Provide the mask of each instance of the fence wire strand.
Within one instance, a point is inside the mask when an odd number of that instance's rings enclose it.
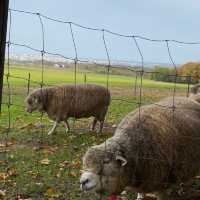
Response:
[[[173,100],[171,106],[166,106],[153,102],[151,103],[162,108],[172,110],[172,123],[174,123],[175,117],[175,110],[180,108],[175,107],[175,98],[177,94],[177,86],[178,78],[183,78],[186,80],[187,86],[186,96],[189,96],[191,82],[194,77],[191,75],[179,75],[177,66],[176,66],[170,45],[171,43],[187,45],[200,45],[200,41],[194,41],[190,42],[171,39],[153,39],[139,35],[130,34],[128,35],[111,31],[111,30],[85,26],[72,22],[54,18],[42,14],[42,13],[26,11],[26,10],[9,9],[9,21],[8,36],[6,44],[7,44],[7,72],[3,74],[6,81],[7,91],[3,94],[7,96],[7,101],[3,101],[2,104],[7,107],[8,117],[7,127],[5,137],[5,155],[6,163],[8,163],[7,149],[7,145],[10,135],[12,127],[12,107],[18,107],[22,110],[24,110],[24,106],[16,104],[12,101],[12,96],[18,96],[18,93],[15,94],[11,92],[11,78],[26,82],[27,87],[26,94],[29,94],[34,85],[41,88],[42,96],[43,99],[44,86],[52,86],[55,84],[45,84],[45,55],[56,56],[62,58],[66,61],[71,60],[74,64],[74,76],[75,96],[73,97],[75,101],[74,106],[74,117],[73,130],[84,131],[86,130],[83,128],[75,128],[75,121],[80,121],[76,117],[76,106],[78,99],[76,88],[78,83],[77,77],[78,69],[78,64],[94,64],[101,67],[105,67],[106,86],[107,90],[110,90],[110,83],[111,69],[118,69],[118,67],[112,64],[107,38],[106,39],[107,34],[119,37],[130,39],[136,48],[139,55],[141,64],[138,69],[130,66],[124,68],[128,71],[134,73],[135,78],[134,85],[132,88],[133,98],[129,100],[121,98],[113,97],[111,102],[118,101],[125,102],[137,107],[139,115],[138,124],[138,128],[140,129],[142,125],[141,119],[142,111],[142,107],[145,103],[144,96],[144,86],[143,82],[145,74],[158,74],[161,72],[151,71],[145,71],[144,60],[144,56],[138,41],[140,40],[165,44],[167,49],[168,56],[175,73],[167,75],[174,80],[172,96]],[[20,13],[24,15],[30,15],[38,18],[40,24],[42,47],[38,49],[27,44],[21,44],[11,40],[12,17],[12,13]],[[41,58],[41,81],[35,80],[34,79],[29,71],[27,77],[22,77],[12,74],[10,67],[11,56],[10,53],[11,46],[15,46],[25,48],[31,50],[36,53],[39,53]],[[89,31],[95,31],[101,33],[106,57],[106,63],[97,63],[94,59],[94,61],[84,59],[80,59],[78,55],[77,42],[75,35],[74,26]],[[46,40],[44,19],[63,24],[66,26],[66,33],[68,29],[71,35],[71,39],[73,43],[74,57],[68,57],[59,53],[50,52],[46,49],[45,42]],[[40,139],[38,144],[40,149],[43,145],[45,130],[43,126],[44,121],[42,112],[40,117],[41,131]],[[166,162],[166,160],[156,160],[155,158],[145,157],[140,158],[139,155],[136,155],[136,168],[139,159],[147,160],[151,160],[154,162]],[[72,145],[69,147],[70,155],[70,162],[72,163],[74,154]],[[39,173],[39,163],[42,157],[42,155],[39,150],[39,156],[36,161],[37,168]],[[88,79],[88,74],[84,73],[83,76],[84,84],[87,85]],[[108,121],[110,114],[109,110],[104,121]],[[16,199],[18,199],[20,190],[17,189]],[[107,152],[107,144],[105,140],[105,152]],[[102,184],[102,174],[100,174],[100,183]],[[100,196],[99,200],[103,200],[103,196]],[[167,182],[162,182],[159,184],[167,184]],[[72,172],[68,169],[68,175]],[[139,135],[137,140],[140,140]],[[103,165],[101,170],[103,172]],[[89,144],[87,144],[88,148]]]

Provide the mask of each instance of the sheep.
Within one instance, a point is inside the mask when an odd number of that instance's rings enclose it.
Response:
[[[105,118],[110,102],[110,93],[108,89],[102,86],[91,84],[81,84],[73,85],[67,84],[69,85],[65,85],[43,88],[34,90],[33,92],[29,94],[25,101],[27,105],[26,111],[30,113],[36,110],[43,113],[47,113],[49,118],[54,121],[53,127],[48,133],[49,136],[54,132],[59,122],[64,122],[66,130],[70,129],[67,119],[70,117],[78,118],[89,117],[94,116],[92,127],[93,132],[98,121],[100,122],[100,127],[98,133],[101,133],[102,131]]]
[[[184,97],[168,97],[157,103],[143,106],[130,113],[121,121],[116,130],[114,135],[103,143],[89,148],[83,157],[83,168],[80,180],[81,187],[83,191],[93,190],[100,194],[106,192],[115,195],[120,194],[124,189],[131,188],[134,192],[138,192],[141,196],[146,193],[154,193],[159,200],[177,200],[170,192],[172,186],[178,187],[180,183],[184,183],[188,181],[198,173],[200,169],[200,104],[192,99]]]

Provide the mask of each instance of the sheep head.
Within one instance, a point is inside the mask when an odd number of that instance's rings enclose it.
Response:
[[[94,190],[98,193],[102,193],[107,192],[111,194],[118,194],[122,192],[125,187],[127,183],[127,179],[126,172],[127,161],[125,157],[123,157],[121,153],[118,151],[114,152],[114,153],[105,148],[106,149],[102,148],[102,144],[97,146],[93,147],[88,150],[83,158],[83,168],[82,172],[83,172],[80,179],[81,189],[86,191],[90,190]]]
[[[29,94],[25,101],[26,103],[26,111],[30,113],[32,113],[32,112],[37,110],[41,112],[43,111],[44,105],[44,100],[43,102],[44,96],[44,92],[41,89],[33,91],[31,94]]]

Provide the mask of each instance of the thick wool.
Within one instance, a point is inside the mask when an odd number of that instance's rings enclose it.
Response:
[[[114,135],[104,143],[89,149],[86,153],[83,159],[83,170],[92,172],[98,175],[101,183],[97,191],[98,192],[105,190],[113,194],[118,194],[123,191],[126,187],[130,187],[136,192],[146,193],[151,192],[159,194],[160,199],[170,199],[164,192],[173,185],[188,181],[198,173],[200,169],[200,104],[190,98],[176,97],[175,99],[171,98],[166,98],[155,104],[144,106],[128,114],[120,123]],[[123,166],[118,163],[116,159],[116,155],[122,156],[127,160],[127,164]]]
[[[103,121],[105,117],[108,107],[110,103],[110,94],[109,90],[101,86],[89,84],[85,84],[81,85],[66,85],[51,87],[44,88],[35,90],[28,96],[26,100],[27,104],[27,110],[31,112],[34,110],[38,110],[41,112],[47,113],[49,118],[57,122],[65,121],[70,117],[78,118],[89,117],[93,116],[96,120]]]

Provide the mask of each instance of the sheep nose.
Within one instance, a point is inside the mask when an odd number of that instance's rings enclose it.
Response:
[[[81,180],[80,182],[82,186],[83,184],[83,186],[89,182],[89,179],[84,179],[86,180]]]
[[[89,179],[88,178],[86,179],[81,179],[80,182],[80,186],[81,190],[87,190],[87,184],[89,183]]]

